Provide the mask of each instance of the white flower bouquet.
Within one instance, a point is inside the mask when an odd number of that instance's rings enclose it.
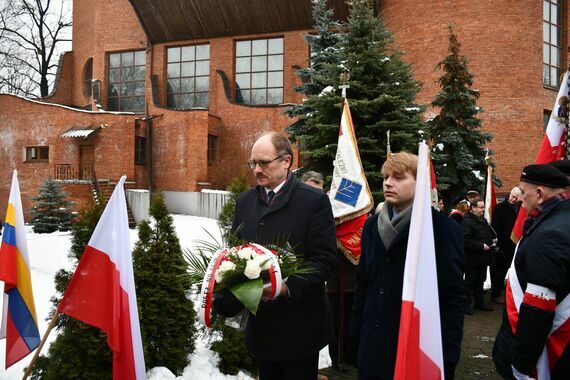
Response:
[[[302,258],[294,255],[290,246],[286,249],[271,245],[266,247],[252,242],[232,247],[219,248],[211,254],[206,254],[203,249],[187,255],[191,280],[194,285],[202,284],[199,296],[199,314],[201,322],[206,326],[211,327],[211,307],[214,294],[223,290],[229,290],[249,312],[255,315],[262,299],[264,287],[271,288],[269,300],[276,298],[280,293],[283,281],[289,276],[307,274],[313,271],[309,267],[304,267]]]

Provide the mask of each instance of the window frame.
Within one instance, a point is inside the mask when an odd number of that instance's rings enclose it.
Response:
[[[285,40],[284,36],[272,36],[263,38],[247,39],[234,40],[234,94],[236,103],[256,106],[279,105],[284,103],[285,91],[284,92],[285,74]],[[254,53],[254,44],[259,45],[259,41],[265,41],[265,52],[259,53]],[[280,50],[271,52],[270,41],[279,39],[281,42]],[[270,101],[270,90],[275,90],[280,91],[280,96],[279,101]],[[264,101],[260,102],[254,102],[254,91],[264,92]],[[276,69],[271,67],[270,57],[278,57],[281,56],[281,62],[275,62],[281,68]],[[281,73],[280,78],[274,76],[274,80],[280,80],[280,85],[270,85],[270,74]],[[239,52],[238,44],[249,43],[248,53],[244,54]],[[260,64],[264,64],[265,69],[254,69],[254,59]],[[244,64],[250,68],[246,69],[240,69],[239,59],[246,60]],[[244,81],[238,77],[242,75],[244,79],[248,76],[247,82],[248,86],[240,86],[239,83]],[[255,75],[260,80],[265,81],[264,85],[255,84]],[[264,63],[261,58],[265,57]]]
[[[146,106],[146,70],[147,58],[145,49],[137,49],[135,50],[130,50],[111,52],[107,54],[107,106],[108,111],[126,112],[143,113]],[[129,80],[123,80],[122,75],[129,67],[132,71],[132,78]],[[123,56],[132,52],[132,64],[123,64]],[[137,64],[137,53],[144,53],[144,64]],[[112,81],[111,70],[118,70],[118,81]],[[119,66],[112,65],[112,56],[119,55]],[[137,79],[136,72],[136,68],[143,68],[142,74],[143,79]],[[122,99],[130,99],[130,107],[123,108],[122,103]],[[135,100],[141,100],[141,97],[143,102],[141,108],[135,108]],[[121,94],[124,85],[127,89],[130,84],[131,90],[126,94]],[[113,84],[117,89],[117,95],[111,94]],[[142,95],[136,92],[142,88]],[[116,105],[110,105],[116,98]]]
[[[147,138],[144,136],[139,136],[135,135],[134,154],[134,161],[135,165],[148,165],[147,158]]]
[[[210,91],[211,50],[211,46],[208,41],[203,43],[199,43],[184,45],[165,46],[164,70],[165,74],[166,101],[165,102],[168,109],[178,110],[199,109],[209,109]],[[207,62],[207,74],[203,74],[197,75],[197,63]],[[207,59],[203,58],[198,59],[197,54],[198,47],[203,47],[208,46],[207,55]],[[169,49],[179,49],[178,60],[169,61]],[[207,78],[205,82],[206,86],[205,90],[198,90],[196,83],[199,78]],[[193,58],[184,59],[183,54],[184,48],[193,48]],[[178,64],[178,76],[169,76],[169,66]],[[188,64],[192,69],[192,75],[183,75],[183,64]],[[178,81],[178,91],[170,90],[170,81]],[[183,95],[189,95],[191,100],[187,106],[183,105],[182,98]],[[205,94],[205,105],[197,105],[200,94]],[[171,105],[171,96],[178,97],[178,102],[181,106],[176,106],[176,102]],[[183,81],[188,81],[188,90],[183,92]]]
[[[49,163],[49,145],[41,146],[35,145],[37,146],[25,146],[24,155],[25,153],[24,160],[25,163]],[[32,157],[31,151],[36,150],[38,151],[35,153],[36,157]],[[44,156],[41,152],[45,153],[45,158]]]
[[[209,165],[213,165],[217,163],[218,149],[219,137],[215,135],[208,134],[207,149],[207,164]]]
[[[542,21],[543,27],[543,85],[548,88],[559,88],[561,80],[560,76],[563,71],[562,64],[562,22],[563,18],[562,15],[563,9],[562,2],[558,0],[543,0],[543,17]],[[551,20],[553,6],[557,10],[556,14],[557,20]],[[552,62],[556,60],[553,56],[553,50],[558,56],[557,62]],[[556,34],[556,43],[553,43],[553,30]],[[555,75],[552,74],[554,70]]]

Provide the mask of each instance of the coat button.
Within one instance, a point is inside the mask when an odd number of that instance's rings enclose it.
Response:
[[[386,262],[384,263],[389,263],[390,262],[390,258],[388,257],[386,257],[384,261]]]
[[[374,327],[377,328],[379,327],[379,324],[377,323],[375,323]]]
[[[379,293],[381,295],[385,294],[384,293],[384,289],[382,288],[380,288]]]
[[[260,220],[259,224],[260,226],[264,226],[264,220],[262,220],[264,219]]]

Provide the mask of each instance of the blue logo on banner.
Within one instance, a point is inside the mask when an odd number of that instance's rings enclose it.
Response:
[[[356,182],[349,180],[345,178],[342,178],[341,182],[336,194],[335,199],[336,200],[349,205],[355,207],[362,189],[362,185]]]

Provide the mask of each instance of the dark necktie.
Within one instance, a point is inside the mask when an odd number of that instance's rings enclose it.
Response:
[[[268,192],[268,205],[270,205],[275,195],[275,192],[272,190]]]

